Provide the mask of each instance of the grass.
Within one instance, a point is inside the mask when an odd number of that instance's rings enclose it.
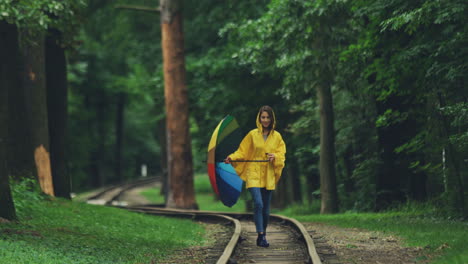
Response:
[[[464,264],[468,263],[468,223],[464,222],[438,219],[429,217],[422,212],[401,211],[397,211],[381,213],[348,213],[329,215],[310,214],[310,211],[314,211],[318,208],[316,204],[308,207],[294,206],[278,213],[293,217],[302,222],[317,222],[344,227],[353,228],[359,228],[393,234],[397,235],[403,238],[407,246],[420,247],[427,249],[427,254],[437,256],[432,263],[437,264]]]
[[[196,196],[196,200],[200,210],[210,211],[233,212],[244,212],[246,207],[245,204],[245,200],[241,197],[238,201],[234,206],[230,207],[223,205],[221,201],[217,200],[214,192],[212,189],[208,176],[205,174],[196,174],[194,178],[194,185]],[[152,188],[142,191],[141,194],[153,203],[164,203],[164,197],[160,195],[159,188]]]
[[[140,194],[142,195],[152,203],[157,204],[164,204],[164,195],[163,197],[160,193],[160,189],[159,187],[157,188],[148,188],[141,191]]]
[[[46,201],[20,189],[14,192],[16,205],[21,219],[21,223],[0,223],[0,264],[7,263],[144,263],[157,262],[175,250],[203,243],[203,228],[189,221],[150,216],[132,213],[117,209],[90,205],[62,200]],[[431,264],[457,264],[468,263],[468,251],[466,245],[468,241],[468,223],[429,217],[432,214],[425,209],[412,210],[407,208],[383,213],[346,213],[330,215],[318,215],[320,205],[318,201],[310,205],[294,205],[284,210],[277,210],[273,212],[293,217],[303,222],[319,222],[344,227],[359,228],[397,235],[403,238],[407,246],[416,246],[426,248],[428,255],[437,256]],[[234,207],[228,208],[215,199],[207,174],[200,174],[195,177],[196,198],[201,210],[245,212],[245,199],[241,198]],[[163,199],[156,188],[142,193],[154,203],[162,203]],[[21,194],[25,197],[15,197]]]
[[[94,263],[156,263],[176,250],[203,244],[204,228],[192,221],[146,215],[128,212],[121,209],[91,205],[58,199],[50,200],[37,198],[27,202],[15,196],[20,222],[0,222],[0,264],[45,263],[71,263],[75,264]]]

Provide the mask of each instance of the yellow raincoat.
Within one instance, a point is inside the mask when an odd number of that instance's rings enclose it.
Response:
[[[256,120],[257,128],[250,131],[243,139],[237,151],[228,156],[234,161],[237,160],[268,160],[266,153],[272,153],[276,156],[273,162],[232,162],[232,164],[241,179],[246,182],[246,188],[250,188],[254,187],[265,188],[268,190],[274,190],[281,176],[282,171],[285,165],[285,159],[286,147],[284,142],[280,133],[274,130],[275,128],[276,120],[273,112],[272,124],[272,128],[266,140],[264,140],[262,131],[263,129],[259,119],[260,113],[259,113]]]

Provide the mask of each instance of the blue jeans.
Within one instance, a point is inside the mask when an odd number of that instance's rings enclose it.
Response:
[[[268,190],[265,188],[260,188],[254,187],[249,189],[252,196],[254,204],[254,220],[256,227],[256,232],[265,232],[267,227],[270,213],[270,203],[272,195],[272,190]]]

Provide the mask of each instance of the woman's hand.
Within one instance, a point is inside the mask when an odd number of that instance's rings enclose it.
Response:
[[[267,153],[267,155],[269,162],[273,162],[275,159],[275,155],[272,153]]]
[[[228,156],[224,161],[224,163],[229,164],[231,164],[231,160],[233,160]]]

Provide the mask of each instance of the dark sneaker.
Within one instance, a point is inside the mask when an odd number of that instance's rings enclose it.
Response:
[[[264,247],[269,247],[269,243],[267,242],[265,234],[259,234],[257,240],[257,246]]]

